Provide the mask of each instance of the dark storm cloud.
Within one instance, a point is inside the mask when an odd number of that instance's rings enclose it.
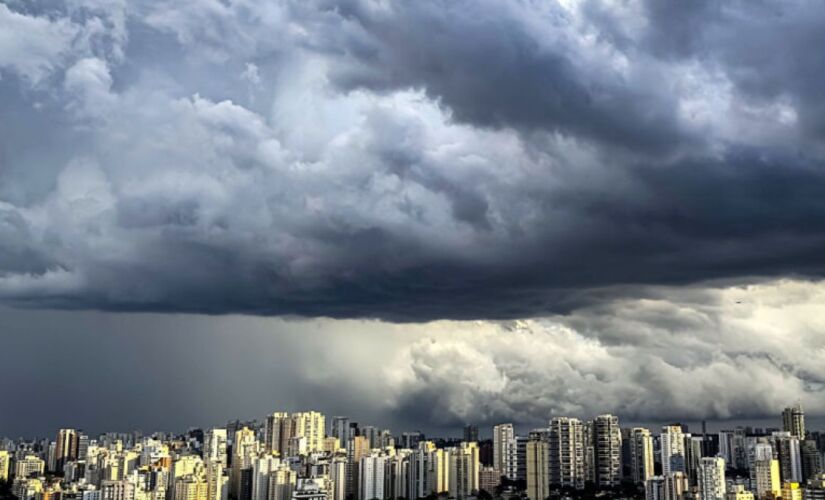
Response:
[[[333,79],[344,88],[364,87],[376,90],[419,87],[451,109],[453,118],[482,126],[545,130],[594,140],[638,153],[653,152],[664,154],[681,143],[690,144],[695,139],[680,127],[673,100],[653,81],[645,80],[651,75],[643,67],[625,73],[612,66],[609,55],[598,50],[590,52],[574,31],[572,15],[550,2],[527,10],[520,3],[435,1],[398,4],[390,9],[375,8],[374,4],[357,2],[344,6],[336,6],[342,16],[363,31],[363,39],[340,41],[348,50],[334,60]]]
[[[658,2],[584,3],[508,2],[285,2],[262,5],[250,2],[74,0],[66,3],[0,4],[0,28],[16,35],[0,43],[0,104],[18,124],[0,137],[0,298],[13,305],[122,310],[382,318],[406,322],[442,318],[511,318],[572,311],[604,298],[639,293],[643,285],[791,275],[823,276],[825,216],[821,107],[825,66],[809,47],[820,45],[822,13],[810,2],[680,3],[675,11]]]

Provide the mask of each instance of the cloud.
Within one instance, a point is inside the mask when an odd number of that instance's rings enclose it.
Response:
[[[752,37],[771,10],[743,11],[745,4],[689,11],[701,32],[679,47],[656,45],[671,20],[651,3],[423,2],[392,4],[372,1],[255,3],[74,0],[54,9],[10,3],[0,6],[0,23],[25,37],[0,38],[0,101],[17,118],[13,126],[0,124],[0,257],[0,293],[8,304],[92,309],[377,318],[399,321],[531,317],[573,312],[602,300],[644,296],[649,286],[704,283],[710,280],[760,282],[782,276],[821,277],[825,186],[815,104],[823,78],[816,68],[785,67],[805,83],[776,74],[730,38],[737,33]],[[805,2],[782,4],[781,23],[815,39]],[[782,40],[773,39],[776,53],[798,49],[802,35]],[[73,283],[49,288],[50,276],[65,276]],[[765,74],[772,86],[755,86],[750,74]]]
[[[786,405],[800,399],[811,414],[822,415],[823,378],[818,373],[825,350],[820,333],[825,325],[815,312],[824,306],[823,283],[785,280],[760,285],[693,289],[658,289],[645,299],[621,299],[576,312],[570,316],[502,323],[457,323],[433,325],[428,334],[399,347],[392,362],[385,369],[386,392],[396,395],[389,406],[396,415],[449,428],[471,421],[489,424],[505,421],[534,425],[547,421],[551,416],[573,415],[587,418],[608,411],[633,421],[772,418]]]
[[[588,418],[607,411],[619,415],[625,424],[709,420],[712,430],[719,420],[771,419],[758,425],[778,425],[781,408],[800,400],[814,425],[825,412],[823,385],[825,287],[822,282],[782,279],[752,286],[649,287],[642,298],[607,299],[571,314],[521,321],[449,321],[393,323],[372,320],[288,319],[240,315],[134,314],[117,312],[2,309],[0,361],[16,378],[7,395],[8,399],[32,401],[17,412],[0,414],[0,427],[9,435],[41,435],[63,425],[75,425],[91,432],[132,429],[181,431],[192,426],[215,426],[236,418],[261,418],[270,412],[316,409],[330,415],[348,415],[362,424],[380,425],[396,432],[418,429],[435,436],[456,436],[467,421],[487,426],[511,420],[522,429],[543,425],[555,414]],[[51,273],[49,287],[86,285],[67,274]],[[105,397],[76,397],[89,392],[89,380],[106,379],[99,389]],[[43,297],[31,280],[13,293]],[[45,412],[37,401],[57,402],[65,412]],[[165,413],[151,411],[160,404],[171,409]],[[73,369],[67,372],[64,359],[73,359]]]
[[[0,64],[0,68],[11,70],[28,80],[33,84],[37,84],[61,64],[64,57],[70,49],[72,41],[78,33],[78,28],[66,19],[51,20],[47,18],[27,15],[14,11],[5,4],[0,4]]]

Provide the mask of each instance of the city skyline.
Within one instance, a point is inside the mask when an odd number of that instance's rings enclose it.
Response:
[[[504,498],[534,500],[596,497],[657,500],[813,500],[825,495],[825,432],[812,429],[801,403],[782,408],[779,427],[761,428],[739,427],[710,432],[703,423],[697,431],[673,422],[657,431],[624,423],[615,415],[601,414],[591,419],[554,415],[541,426],[519,433],[511,423],[499,423],[492,428],[491,439],[479,439],[479,426],[467,423],[460,438],[444,438],[415,431],[395,432],[345,416],[329,416],[314,410],[269,412],[264,418],[251,421],[230,421],[224,426],[188,429],[185,433],[108,432],[95,436],[78,428],[62,427],[54,434],[57,438],[11,439],[0,436],[0,496],[10,494],[22,500],[415,500],[421,498],[445,498],[460,500]]]
[[[603,413],[656,429],[670,422],[706,422],[714,428],[776,420],[777,409],[800,403],[812,425],[825,420],[825,61],[816,47],[825,46],[825,9],[813,0],[270,0],[0,0],[0,435],[37,435],[70,425],[103,432],[114,427],[168,431],[305,408],[351,415],[387,428],[450,434],[469,421],[484,427],[510,422],[523,432],[557,415],[591,419]],[[615,424],[599,420],[607,447],[596,475],[613,471]],[[719,464],[708,460],[707,482],[717,483]],[[658,486],[679,489],[683,483],[671,477]],[[472,461],[473,450],[462,449],[460,463]],[[545,450],[537,443],[531,450],[538,462]],[[761,479],[771,476],[771,463],[760,467]]]
[[[278,411],[288,415],[305,412],[317,412],[326,417],[325,431],[329,436],[336,432],[335,419],[342,418],[362,428],[371,428],[393,432],[393,438],[405,433],[420,433],[430,439],[453,441],[462,440],[467,441],[468,426],[474,428],[475,441],[496,442],[496,427],[507,426],[512,430],[502,440],[506,441],[516,436],[526,436],[533,430],[542,428],[542,424],[561,415],[548,415],[546,419],[533,422],[514,422],[504,423],[496,421],[489,422],[467,421],[450,426],[430,427],[413,423],[405,427],[395,428],[385,422],[362,418],[356,413],[345,414],[325,409],[321,404],[310,407],[284,407]],[[216,421],[195,423],[191,422],[184,426],[157,428],[152,429],[115,427],[104,429],[90,429],[81,425],[79,419],[67,421],[64,416],[62,424],[41,432],[18,434],[0,434],[0,438],[36,440],[49,437],[63,429],[72,429],[92,436],[112,434],[124,435],[131,434],[150,436],[156,433],[173,436],[186,434],[194,431],[233,425],[256,425],[264,430],[267,419],[274,413],[270,412],[264,414],[250,415],[233,415],[220,422]],[[677,426],[695,434],[705,432],[713,434],[734,429],[755,429],[759,431],[793,429],[793,424],[787,424],[784,413],[771,418],[753,419],[706,420],[693,421],[684,419],[656,420],[630,420],[619,417],[623,428],[636,428],[663,429],[669,426]],[[825,418],[810,415],[802,412],[802,436],[806,431],[825,432]],[[584,414],[566,415],[584,421],[596,420],[601,415],[613,415],[608,412],[600,411],[590,415]],[[798,402],[788,406],[786,410],[792,409]]]

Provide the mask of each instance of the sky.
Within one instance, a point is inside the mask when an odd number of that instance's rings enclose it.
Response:
[[[616,413],[626,421],[773,419],[787,405],[801,400],[811,416],[825,416],[825,58],[812,48],[825,45],[825,10],[814,0],[657,1],[327,0],[0,0],[0,360],[5,378],[0,435],[48,433],[65,424],[96,430],[135,428],[176,430],[279,411],[316,408],[393,428],[453,429],[464,423],[538,425],[554,415]]]

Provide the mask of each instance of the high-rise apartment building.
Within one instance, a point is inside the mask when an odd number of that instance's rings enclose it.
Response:
[[[697,473],[699,493],[702,500],[725,500],[726,487],[725,478],[725,462],[723,458],[719,457],[704,457],[700,461]]]
[[[297,473],[285,465],[281,465],[269,473],[268,496],[268,500],[291,500],[293,492],[297,482]]]
[[[330,436],[338,438],[342,447],[346,447],[346,444],[350,438],[350,418],[346,416],[333,416],[330,432]]]
[[[227,441],[228,443],[227,430],[224,428],[214,428],[207,431],[204,436],[203,457],[204,461],[208,463],[220,463],[223,468],[226,468],[228,464],[227,449]]]
[[[413,489],[409,484],[409,468],[411,463],[410,450],[396,450],[395,453],[389,456],[386,463],[385,480],[385,497],[392,498],[405,498],[414,500],[414,493]]]
[[[634,483],[638,484],[643,483],[654,475],[654,467],[653,440],[649,429],[643,428],[633,428],[630,432],[630,437],[629,450],[630,456],[628,461],[630,465],[630,474]]]
[[[449,496],[457,500],[462,500],[470,497],[476,495],[479,489],[479,472],[480,466],[478,445],[474,442],[462,442],[459,447],[449,449]]]
[[[242,496],[251,496],[253,462],[259,451],[259,445],[254,430],[245,426],[235,432],[232,454],[233,455],[230,476],[230,490],[235,499],[244,500]],[[248,495],[242,495],[242,492],[247,492],[248,489]],[[247,476],[243,482],[245,471]]]
[[[281,465],[281,459],[276,455],[271,454],[254,458],[252,464],[252,492],[251,494],[252,500],[268,500],[269,496],[269,478],[270,474],[278,469]]]
[[[660,437],[661,457],[662,471],[664,476],[677,471],[685,472],[685,437],[681,425],[669,425],[663,427]]]
[[[478,442],[479,438],[478,426],[473,424],[466,424],[463,430],[463,441],[468,442]]]
[[[686,474],[680,471],[676,471],[664,476],[654,476],[648,479],[645,483],[645,496],[646,500],[683,500],[685,492],[688,491],[688,482]]]
[[[14,472],[15,478],[28,478],[34,476],[38,476],[43,474],[45,469],[45,462],[37,456],[32,454],[27,454],[15,460]]]
[[[226,479],[224,473],[225,467],[219,460],[207,461],[205,465],[206,472],[207,494],[207,500],[228,500],[224,494],[226,483]]]
[[[800,443],[800,447],[802,467],[802,479],[804,483],[809,479],[818,476],[823,470],[823,465],[822,454],[819,452],[816,441],[812,440],[805,440]]]
[[[328,500],[346,500],[347,492],[347,459],[344,457],[336,456],[331,461],[329,467],[329,477],[331,481],[331,494]],[[400,497],[404,495],[396,495]]]
[[[448,453],[444,450],[436,448],[435,444],[429,440],[419,443],[418,449],[412,451],[408,458],[407,480],[410,490],[410,498],[421,498],[446,492],[449,486],[449,472]]]
[[[595,485],[599,488],[610,488],[619,486],[621,482],[621,432],[617,416],[611,415],[600,415],[594,419],[592,436],[594,460],[593,474]]]
[[[100,500],[133,500],[135,495],[135,487],[132,482],[125,480],[105,480],[101,482],[100,491]]]
[[[548,431],[549,453],[549,473],[551,485],[581,489],[585,487],[585,448],[582,422],[578,418],[564,417],[554,417],[550,422]]]
[[[266,422],[264,440],[266,449],[271,452],[275,453],[281,457],[286,457],[290,437],[294,436],[292,425],[292,420],[288,414],[284,412],[276,412],[266,417]]]
[[[693,436],[689,434],[685,434],[685,469],[691,486],[698,485],[698,479],[699,469],[701,465],[702,458],[704,458],[704,442],[702,436]]]
[[[371,449],[381,448],[381,431],[378,427],[370,425],[366,425],[361,428],[361,435],[365,436],[369,442],[369,445]]]
[[[804,412],[800,402],[795,405],[785,408],[782,413],[783,431],[788,432],[793,436],[800,440],[805,440],[805,427]]]
[[[9,481],[10,465],[11,457],[8,451],[4,450],[0,450],[0,482],[5,482]]]
[[[348,452],[347,491],[347,495],[357,496],[360,490],[359,487],[360,474],[359,469],[361,459],[369,454],[370,450],[368,440],[363,436],[355,436],[349,441]]]
[[[780,470],[779,461],[774,459],[768,460],[759,460],[754,463],[754,485],[756,496],[760,499],[766,498],[769,494],[774,497],[778,496],[781,492]]]
[[[774,440],[774,448],[778,457],[780,468],[780,474],[781,482],[794,482],[798,483],[802,481],[802,467],[800,443],[799,439],[789,432],[774,432],[772,436]]]
[[[174,500],[207,500],[208,496],[208,484],[204,477],[193,474],[189,474],[175,479],[174,488]]]
[[[527,496],[529,500],[544,500],[549,497],[550,493],[549,458],[550,451],[548,441],[541,439],[531,439],[527,442],[526,451],[526,464]]]
[[[369,500],[384,499],[385,473],[385,463],[387,458],[384,454],[377,451],[374,451],[369,454],[361,458],[359,465],[359,489],[358,500]]]
[[[494,426],[493,431],[493,466],[502,476],[506,474],[507,464],[507,451],[511,441],[515,436],[513,424],[507,423]]]
[[[66,463],[70,461],[77,460],[79,440],[79,434],[77,430],[73,429],[60,429],[58,432],[55,449],[55,470],[61,472]]]
[[[442,494],[447,492],[449,488],[449,457],[447,452],[442,449],[435,449],[429,452],[430,456],[427,472],[428,476],[428,489],[431,494]]]

